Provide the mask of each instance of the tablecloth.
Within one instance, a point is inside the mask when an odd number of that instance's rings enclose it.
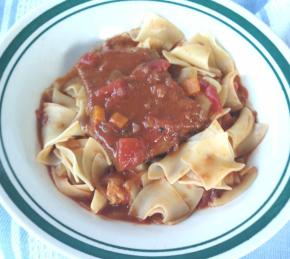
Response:
[[[52,248],[41,242],[35,237],[24,230],[16,223],[11,218],[4,209],[0,205],[0,259],[42,259],[46,258],[57,259],[66,259]],[[290,46],[290,0],[233,0],[253,13],[263,21],[281,38]],[[6,31],[18,20],[37,6],[49,1],[50,0],[0,0],[0,40],[4,36]],[[288,223],[281,231],[265,244],[248,255],[243,258],[245,259],[269,258],[282,259],[290,258],[290,223]]]

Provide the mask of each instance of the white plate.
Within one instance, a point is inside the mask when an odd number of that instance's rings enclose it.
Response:
[[[289,70],[289,50],[271,32],[250,14],[241,8],[228,1],[164,1],[86,1],[76,0],[52,4],[39,10],[12,29],[0,46],[0,84],[1,90],[0,111],[1,121],[0,136],[1,180],[0,197],[1,203],[20,224],[66,253],[82,258],[86,256],[129,258],[129,256],[178,256],[202,258],[211,256],[230,257],[244,255],[267,240],[289,220],[290,211],[289,196],[290,185],[289,178],[289,92],[290,75]],[[83,209],[56,190],[44,167],[36,163],[35,156],[39,149],[37,142],[36,131],[35,111],[38,105],[41,92],[57,77],[65,73],[78,59],[80,55],[95,45],[96,41],[102,40],[115,34],[138,26],[144,13],[155,12],[169,19],[186,33],[188,37],[197,32],[209,32],[216,36],[218,40],[232,55],[242,76],[242,80],[249,90],[251,100],[259,115],[259,121],[269,124],[269,130],[265,139],[252,156],[250,163],[258,167],[259,176],[250,189],[231,203],[219,208],[202,210],[192,215],[189,219],[175,226],[137,225],[124,222],[104,220]]]

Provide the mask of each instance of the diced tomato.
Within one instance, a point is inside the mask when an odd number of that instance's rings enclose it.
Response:
[[[81,57],[81,58],[79,62],[81,64],[90,65],[88,66],[93,66],[97,65],[98,60],[97,58],[97,54],[94,52],[89,52],[85,54]]]
[[[121,171],[129,169],[133,169],[138,165],[145,161],[145,147],[142,141],[136,138],[120,138],[117,143],[117,151],[116,155],[117,165],[118,170]]]
[[[125,89],[127,85],[127,83],[122,79],[118,79],[114,81],[105,86],[102,87],[95,92],[95,95],[98,97],[108,97],[113,95],[122,96],[125,94]]]
[[[149,68],[155,71],[161,72],[166,71],[167,71],[170,66],[170,64],[167,60],[163,59],[156,59],[158,60],[154,60],[148,63],[147,63]]]
[[[206,97],[210,100],[211,104],[211,111],[214,113],[222,110],[222,106],[217,92],[215,87],[214,87],[209,84],[204,80],[201,79],[200,81],[200,85]]]

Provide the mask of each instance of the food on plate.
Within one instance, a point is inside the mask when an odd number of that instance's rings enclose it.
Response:
[[[257,169],[247,164],[248,155],[262,141],[268,126],[257,122],[257,114],[248,104],[249,95],[247,90],[243,85],[233,59],[217,42],[211,35],[197,34],[188,41],[178,28],[167,20],[154,14],[146,16],[140,28],[134,29],[106,40],[101,46],[83,55],[69,72],[63,77],[57,79],[43,94],[37,116],[40,143],[42,148],[37,157],[38,161],[47,166],[54,182],[59,191],[77,201],[94,213],[113,219],[119,219],[143,223],[155,223],[174,224],[185,219],[198,209],[222,205],[233,199],[250,186],[257,174]]]

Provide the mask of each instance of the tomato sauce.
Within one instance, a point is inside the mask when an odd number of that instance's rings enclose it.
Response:
[[[133,43],[119,36],[110,40],[106,43],[99,50],[85,54],[76,66],[78,73],[85,85],[88,98],[88,112],[89,116],[86,127],[91,135],[101,142],[110,155],[118,171],[133,169],[139,164],[148,161],[156,156],[169,152],[177,148],[180,142],[185,140],[189,136],[203,129],[207,121],[207,117],[195,100],[187,96],[183,89],[176,82],[168,71],[170,65],[167,60],[160,57],[158,53],[153,50],[135,47]],[[105,110],[101,121],[95,121],[92,117],[94,107]],[[116,112],[125,123],[120,128],[113,123],[111,118]]]

